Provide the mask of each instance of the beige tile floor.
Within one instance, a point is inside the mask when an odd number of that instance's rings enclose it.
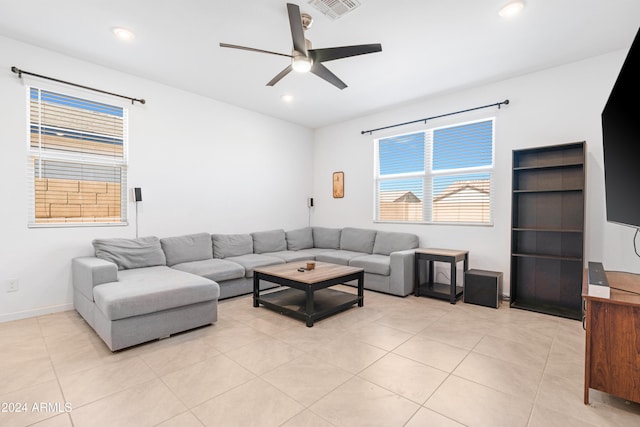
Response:
[[[77,313],[72,311],[0,324],[0,399],[6,412],[0,412],[0,426],[288,426],[510,426],[640,426],[640,406],[592,390],[590,406],[583,405],[584,334],[580,322],[509,308],[505,302],[498,310],[473,305],[412,297],[402,298],[365,291],[365,305],[318,322],[313,328],[263,308],[253,308],[249,295],[220,302],[217,324],[112,354]]]

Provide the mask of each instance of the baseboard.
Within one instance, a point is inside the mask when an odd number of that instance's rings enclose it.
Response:
[[[51,306],[43,307],[31,310],[27,310],[18,312],[4,314],[0,314],[0,323],[29,318],[60,312],[71,310],[74,308],[72,302],[67,304],[63,304]]]

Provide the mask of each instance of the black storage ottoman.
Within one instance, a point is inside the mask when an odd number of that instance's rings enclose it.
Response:
[[[498,272],[472,269],[465,272],[463,302],[468,303],[489,307],[498,308],[502,297],[502,282],[503,272]]]

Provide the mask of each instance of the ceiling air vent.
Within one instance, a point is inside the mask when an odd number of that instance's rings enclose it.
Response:
[[[356,0],[310,0],[309,3],[319,11],[333,20],[337,19],[352,11],[360,6],[360,2]]]

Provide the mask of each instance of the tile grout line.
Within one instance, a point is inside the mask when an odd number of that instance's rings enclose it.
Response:
[[[474,345],[472,349],[467,350],[467,354],[461,360],[450,372],[447,372],[447,376],[445,378],[434,390],[427,398],[423,404],[421,404],[421,407],[439,414],[440,415],[452,420],[457,423],[463,425],[465,425],[459,421],[452,418],[445,414],[443,414],[425,406],[429,400],[433,397],[446,381],[453,376],[460,378],[454,375],[453,373],[468,356],[470,355],[480,342],[487,334],[485,333],[481,339]]]
[[[58,372],[51,356],[49,346],[44,336],[44,332],[42,328],[41,321],[41,317],[37,318],[38,327],[40,331],[41,336],[40,337],[43,341],[46,349],[48,358],[55,377],[58,388],[62,396],[64,402],[66,405],[67,400],[63,389],[60,380]],[[73,418],[71,417],[71,413],[67,413],[67,416],[70,421],[72,426],[74,425]],[[44,420],[53,418],[54,415],[51,416],[44,419]],[[72,406],[72,410],[74,409]]]
[[[531,424],[533,418],[533,414],[535,410],[542,383],[545,377],[545,375],[549,361],[550,355],[554,344],[557,338],[558,330],[559,325],[557,320],[553,339],[549,347],[545,361],[544,367],[541,375],[538,384],[531,409],[528,419],[527,426]]]

